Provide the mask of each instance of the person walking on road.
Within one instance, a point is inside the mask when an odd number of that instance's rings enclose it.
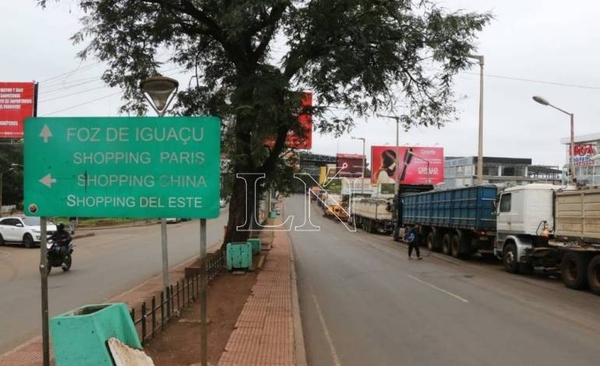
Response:
[[[77,221],[77,217],[71,217],[69,218],[70,228],[70,233],[72,236],[75,232],[76,225]]]
[[[413,225],[408,231],[405,236],[404,239],[405,242],[408,242],[408,258],[411,259],[413,248],[414,248],[418,260],[423,259],[420,255],[421,236],[420,234],[418,225]]]

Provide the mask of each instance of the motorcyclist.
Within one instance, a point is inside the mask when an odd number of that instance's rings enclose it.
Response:
[[[50,239],[59,245],[60,251],[61,256],[63,264],[64,264],[67,252],[67,248],[72,239],[71,236],[67,230],[65,230],[65,224],[61,222],[57,224],[57,229],[52,235]]]

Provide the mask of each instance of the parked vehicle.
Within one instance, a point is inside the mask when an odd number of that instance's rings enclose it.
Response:
[[[179,218],[167,218],[165,219],[167,224],[170,223],[180,223],[178,222],[183,221]]]
[[[512,273],[537,271],[550,272],[560,271],[562,279],[567,287],[577,289],[588,287],[596,294],[600,296],[600,188],[580,188],[559,186],[547,184],[531,184],[509,188],[500,193],[496,212],[497,216],[497,235],[494,249],[498,257],[502,258],[505,269]]]
[[[52,267],[60,267],[65,272],[70,270],[72,263],[73,243],[71,239],[66,246],[66,251],[65,255],[64,260],[61,254],[61,246],[57,243],[50,239],[48,239],[46,244],[47,250],[47,266],[46,268],[48,275],[51,271]]]
[[[397,241],[401,240],[401,230],[403,227],[402,204],[402,200],[404,196],[415,193],[426,192],[434,190],[434,186],[429,184],[422,185],[404,184],[400,184],[398,187],[398,191],[395,196],[393,200],[393,222],[394,220],[393,239]]]
[[[494,256],[494,240],[496,233],[496,218],[494,214],[494,206],[497,194],[497,186],[477,186],[435,191],[405,195],[401,198],[400,228],[409,225],[419,224],[422,236],[427,244],[428,249],[432,251],[439,251],[457,258],[470,255],[477,252],[485,256]]]
[[[511,273],[560,273],[562,280],[567,287],[577,289],[589,288],[596,294],[600,296],[600,188],[567,187],[549,184],[536,183],[508,188],[500,191],[494,186],[480,186],[404,195],[401,199],[398,226],[420,224],[420,229],[430,250],[439,250],[456,258],[478,252],[485,256],[495,256],[501,259],[506,270]]]
[[[347,209],[341,205],[335,204],[330,204],[332,205],[328,205],[324,211],[324,217],[340,219],[339,220],[346,222],[349,220],[349,217]]]
[[[7,243],[22,243],[27,248],[31,248],[40,243],[41,239],[41,231],[40,218],[38,217],[16,216],[0,218],[0,245]],[[56,225],[49,221],[48,220],[46,226],[47,236],[52,235],[56,230]]]
[[[393,198],[352,198],[350,205],[350,216],[351,220],[356,226],[361,228],[367,232],[372,233],[381,232],[379,233],[391,234],[394,228],[393,211]]]

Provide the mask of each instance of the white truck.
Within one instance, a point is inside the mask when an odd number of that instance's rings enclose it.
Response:
[[[370,233],[375,233],[379,232],[387,234],[391,234],[394,228],[393,211],[392,207],[393,203],[393,198],[352,198],[350,205],[350,217],[352,222],[357,226]]]
[[[546,184],[531,184],[504,189],[499,195],[496,206],[497,224],[497,233],[494,245],[494,252],[503,262],[505,269],[511,273],[539,271],[546,272],[560,272],[563,281],[567,287],[577,289],[590,288],[595,294],[600,295],[600,187],[569,187]]]

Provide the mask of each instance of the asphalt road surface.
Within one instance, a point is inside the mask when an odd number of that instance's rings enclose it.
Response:
[[[74,240],[75,245],[72,269],[64,274],[60,268],[53,268],[48,280],[49,290],[49,313],[51,317],[84,305],[102,303],[117,295],[134,287],[152,277],[162,273],[161,231],[159,223],[154,225],[125,228],[93,229],[96,235]],[[1,246],[0,251],[0,354],[41,333],[41,293],[39,269],[40,249],[26,249],[20,246]],[[173,266],[199,254],[200,227],[199,219],[167,225],[169,264]],[[207,246],[220,245],[226,220],[226,211],[222,210],[221,217],[213,220],[207,220]]]
[[[320,231],[308,231],[308,226],[290,232],[295,257],[301,310],[308,363],[312,366],[391,365],[439,366],[443,365],[478,366],[484,365],[573,366],[598,365],[600,358],[600,298],[588,292],[569,290],[558,280],[540,276],[520,276],[506,273],[498,263],[475,260],[458,260],[422,249],[424,260],[408,259],[406,246],[396,243],[386,236],[349,231],[343,224],[321,217],[321,211],[311,204],[311,222],[320,227]],[[297,226],[302,223],[303,201],[299,195],[285,201],[282,217],[294,215]]]

